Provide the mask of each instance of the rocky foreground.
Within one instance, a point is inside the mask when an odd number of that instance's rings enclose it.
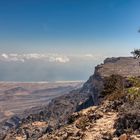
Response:
[[[30,114],[21,119],[19,116],[15,116],[9,120],[4,123],[1,132],[1,139],[6,140],[139,140],[140,138],[140,73],[140,68],[139,63],[140,59],[135,59],[131,57],[120,57],[118,58],[109,58],[105,60],[103,64],[97,66],[93,75],[89,79],[83,86],[82,88],[72,91],[68,94],[54,99],[46,106],[40,108],[36,108],[34,111],[30,110],[27,111],[26,114]]]

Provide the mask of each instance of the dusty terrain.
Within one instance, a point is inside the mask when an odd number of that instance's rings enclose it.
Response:
[[[52,99],[59,96],[67,93],[73,89],[77,88],[77,87],[81,86],[82,83],[80,82],[67,82],[49,83],[42,82],[38,83],[22,83],[8,82],[0,82],[0,122],[5,119],[15,114],[19,113],[36,106],[41,106],[45,104],[45,105]]]

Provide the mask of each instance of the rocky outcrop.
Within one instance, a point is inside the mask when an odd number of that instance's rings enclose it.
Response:
[[[5,122],[3,127],[1,127],[5,130],[8,130],[10,128],[18,128],[21,122],[21,120],[18,116],[14,116],[12,117]]]
[[[96,66],[95,69],[94,73],[87,81],[82,87],[80,92],[82,92],[87,93],[91,95],[94,103],[94,105],[98,105],[100,101],[99,98],[102,91],[104,87],[103,88],[104,79],[112,75],[119,75],[123,77],[135,77],[140,76],[140,58],[134,59],[136,58],[130,57],[120,57],[116,58],[112,57],[114,58],[106,58],[102,64]]]
[[[99,66],[98,70],[97,71],[99,74],[100,72],[101,77],[106,77],[111,75],[114,74],[120,75],[124,77],[135,77],[140,76],[140,61],[139,57],[138,59],[136,59],[132,57],[121,57],[117,58],[109,58],[105,59],[104,64]]]
[[[65,140],[63,139],[70,140],[110,140],[114,137],[113,135],[115,131],[114,126],[115,121],[117,118],[117,113],[112,110],[113,111],[107,111],[107,107],[109,103],[105,102],[107,103],[102,104],[102,106],[94,106],[87,109],[85,109],[70,116],[73,121],[72,121],[67,125],[49,134],[47,134],[40,138],[39,140]]]

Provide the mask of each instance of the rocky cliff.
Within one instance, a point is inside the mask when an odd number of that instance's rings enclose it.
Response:
[[[105,78],[110,76],[114,74],[115,75],[119,75],[123,77],[135,77],[140,76],[140,59],[136,59],[132,57],[119,57],[117,58],[113,57],[111,58],[106,58],[102,64],[96,66],[95,69],[94,73],[87,81],[83,86],[81,89],[81,92],[87,93],[91,95],[93,99],[94,105],[95,105],[99,104],[100,100],[99,101],[100,94],[104,87],[103,85],[104,81]]]

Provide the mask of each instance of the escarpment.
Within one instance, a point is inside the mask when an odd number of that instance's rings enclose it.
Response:
[[[110,76],[113,75],[119,75],[123,77],[136,77],[140,76],[140,59],[138,58],[136,59],[132,57],[119,57],[117,58],[114,57],[110,58],[106,58],[102,64],[96,66],[95,69],[94,73],[87,81],[83,86],[81,90],[81,92],[84,92],[90,94],[92,97],[94,104],[95,105],[99,104],[100,100],[99,101],[100,94],[102,91],[104,87],[103,85],[104,81],[105,78]]]

